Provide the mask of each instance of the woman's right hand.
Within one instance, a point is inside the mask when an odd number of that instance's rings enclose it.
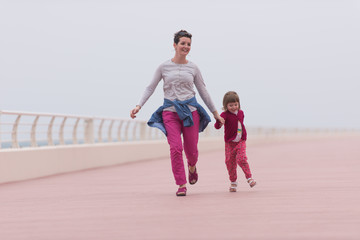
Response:
[[[141,106],[137,105],[134,109],[130,111],[130,116],[132,119],[136,118],[136,114],[138,113],[141,108]]]
[[[220,121],[218,122],[222,125],[221,126],[225,123],[225,120],[219,115],[217,111],[214,111],[213,114],[214,118],[218,121]]]

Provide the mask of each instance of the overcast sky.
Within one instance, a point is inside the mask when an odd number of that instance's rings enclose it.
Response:
[[[265,0],[250,1],[238,0],[186,0],[180,1],[158,0],[130,0],[126,1],[94,0],[0,0],[0,110],[9,110],[117,117],[129,118],[129,112],[137,103],[159,64],[173,57],[174,53],[172,42],[174,32],[184,28],[193,34],[192,49],[188,58],[199,66],[212,99],[221,113],[223,94],[230,89],[239,92],[242,107],[245,113],[245,124],[249,126],[329,128],[360,128],[360,43],[360,0]],[[138,115],[138,119],[147,120],[163,100],[162,82]]]

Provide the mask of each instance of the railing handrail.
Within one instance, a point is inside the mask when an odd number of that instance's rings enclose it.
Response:
[[[144,140],[148,141],[150,140],[165,139],[164,134],[159,131],[152,128],[146,128],[146,121],[135,119],[126,118],[108,117],[79,115],[17,111],[0,110],[0,149],[4,147],[3,144],[8,144],[6,148],[17,148],[22,147],[20,143],[28,142],[28,147],[35,147],[39,146],[40,139],[47,142],[46,146],[50,146],[70,144],[95,143]],[[251,132],[255,135],[270,136],[286,134],[326,133],[350,132],[351,131],[359,132],[359,130],[351,129],[321,129],[299,128],[252,127],[247,127],[247,132]],[[222,136],[223,130],[216,130],[212,127],[207,127],[201,137],[207,137]],[[14,116],[17,118],[12,121],[2,121],[3,116]],[[21,121],[24,116],[33,117],[33,121],[22,123]],[[25,140],[19,140],[19,134],[28,135]],[[38,120],[45,117],[49,118],[47,124]],[[23,129],[18,130],[19,126],[31,128],[25,132]],[[7,141],[2,138],[5,134],[11,135]],[[37,134],[47,134],[43,137],[38,137]],[[71,133],[71,137],[65,138],[67,133]],[[78,133],[83,134],[83,139],[79,138]],[[59,137],[54,140],[53,137],[54,133]],[[54,132],[55,127],[59,127],[59,131]],[[71,124],[69,118],[76,122]],[[55,122],[55,119],[62,121],[59,123]],[[99,122],[98,127],[94,122]],[[67,129],[71,126],[72,130]],[[82,125],[83,129],[78,127]]]
[[[83,118],[83,119],[87,118],[98,119],[117,120],[129,120],[137,122],[143,122],[145,121],[135,119],[131,120],[132,119],[119,118],[113,117],[99,116],[79,115],[66,114],[50,113],[29,112],[23,111],[14,111],[4,110],[0,110],[0,115],[3,114],[14,115],[18,115],[20,114],[24,116],[32,116],[37,115],[35,116],[51,117],[53,116],[58,117],[77,118]]]
[[[77,115],[52,113],[0,110],[0,149],[2,148],[4,143],[11,143],[11,148],[20,148],[19,143],[28,142],[30,146],[28,147],[38,147],[38,141],[37,134],[42,134],[47,133],[47,145],[54,146],[53,132],[54,126],[59,127],[59,130],[55,133],[58,137],[56,142],[59,142],[59,145],[64,145],[66,141],[72,139],[71,144],[78,144],[79,140],[77,133],[83,133],[83,138],[79,141],[84,143],[107,142],[138,140],[143,140],[160,139],[159,135],[151,136],[138,133],[138,129],[141,129],[140,125],[146,125],[145,121],[134,119],[124,118]],[[71,131],[65,130],[64,129],[69,127],[69,123],[70,119],[76,123],[70,124],[72,128],[72,138],[66,139],[63,134]],[[17,119],[11,121],[7,121],[3,124],[1,119],[5,116],[13,116]],[[24,141],[20,141],[17,136],[20,134],[28,134],[28,138]],[[10,133],[11,137],[6,141],[2,138],[5,133]],[[23,117],[28,117],[33,118],[32,121],[22,122]],[[32,128],[26,131],[18,130],[19,126]],[[78,130],[79,121],[82,122],[84,129]],[[100,126],[96,129],[94,122],[100,121]],[[41,119],[47,118],[48,122],[46,123],[38,121]],[[47,130],[38,130],[39,127],[47,127]],[[54,123],[56,119],[61,121],[61,123]],[[2,131],[2,127],[7,127],[6,131]],[[106,134],[104,138],[102,134]]]

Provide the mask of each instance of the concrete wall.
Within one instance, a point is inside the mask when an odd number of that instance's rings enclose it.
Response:
[[[164,140],[114,143],[73,145],[63,146],[14,149],[0,149],[0,183],[5,183],[30,179],[64,173],[99,167],[109,166],[129,162],[162,158],[169,158],[169,147],[165,138]],[[269,142],[284,142],[304,140],[311,138],[321,138],[334,136],[334,134],[322,134],[324,133],[308,134],[291,134],[269,135],[262,135],[252,136],[248,139],[247,144],[249,146],[256,144],[265,144]],[[223,137],[203,138],[200,137],[199,146],[199,151],[216,151],[224,149],[224,144]],[[349,135],[338,133],[337,136],[347,137]]]
[[[29,148],[17,149],[4,149],[0,151],[0,183],[4,183],[18,181],[35,178],[57,174],[87,169],[114,165],[129,162],[169,157],[169,147],[166,140],[128,142],[97,144],[90,144],[48,147]],[[199,151],[215,150],[223,147],[222,138],[212,138],[202,139],[199,144]]]

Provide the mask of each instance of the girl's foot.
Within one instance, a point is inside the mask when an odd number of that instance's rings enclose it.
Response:
[[[249,184],[251,188],[255,186],[257,184],[255,180],[251,178],[248,178],[247,181]]]
[[[177,196],[186,196],[186,192],[187,190],[186,185],[180,185],[177,192],[176,193]]]
[[[231,185],[229,189],[230,192],[236,192],[237,190],[237,182],[231,182]]]
[[[189,182],[191,185],[195,184],[198,180],[198,176],[196,166],[190,167],[192,166],[188,166],[189,170]]]

